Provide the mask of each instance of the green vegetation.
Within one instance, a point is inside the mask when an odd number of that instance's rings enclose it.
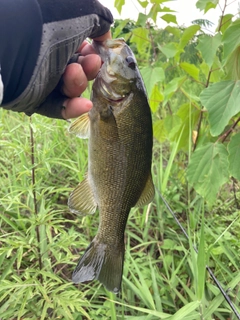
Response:
[[[113,30],[114,37],[124,36],[135,52],[148,90],[153,117],[154,136],[153,163],[153,176],[156,187],[170,204],[189,236],[187,240],[157,193],[154,202],[144,208],[131,210],[126,232],[126,254],[121,295],[116,296],[109,293],[96,281],[87,284],[73,285],[70,280],[72,272],[80,256],[96,233],[98,225],[98,216],[76,216],[70,213],[67,207],[67,200],[70,193],[84,175],[87,168],[87,143],[68,134],[68,123],[34,115],[30,121],[26,115],[0,110],[0,316],[0,320],[21,319],[92,319],[130,320],[139,319],[197,320],[206,319],[237,319],[204,267],[209,265],[240,313],[240,216],[239,212],[240,146],[240,89],[239,51],[240,45],[240,18],[220,11],[220,22],[214,34],[209,35],[204,31],[211,23],[207,21],[196,21],[188,28],[178,27],[174,12],[168,12],[163,0],[139,1],[144,6],[150,3],[151,9],[148,16],[140,14],[136,24],[127,20],[118,20]],[[196,5],[202,10],[218,10],[216,0],[199,0]],[[156,14],[172,24],[160,31],[155,26]],[[124,0],[117,0],[116,6],[120,11]],[[194,252],[193,245],[199,249],[199,255]]]

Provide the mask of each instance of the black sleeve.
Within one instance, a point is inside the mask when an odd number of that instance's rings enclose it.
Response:
[[[102,35],[108,31],[113,20],[111,13],[108,9],[104,7],[96,0],[0,0],[1,4],[0,11],[0,66],[3,80],[4,92],[2,106],[3,108],[19,112],[24,112],[29,115],[35,112],[43,114],[51,117],[57,117],[61,118],[61,105],[65,98],[58,89],[58,84],[69,60],[74,54],[79,46],[86,37],[94,38]]]
[[[27,85],[33,72],[37,59],[39,51],[42,32],[42,19],[40,9],[36,0],[0,0],[0,63],[2,79],[4,85],[3,104],[15,99],[24,89]]]

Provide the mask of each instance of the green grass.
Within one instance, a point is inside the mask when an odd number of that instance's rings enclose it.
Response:
[[[80,256],[96,233],[98,225],[98,215],[88,216],[75,216],[68,211],[67,200],[70,192],[83,178],[87,168],[87,142],[76,138],[68,133],[68,122],[33,116],[31,125],[28,117],[0,110],[0,262],[0,320],[19,319],[108,319],[115,320],[153,319],[183,320],[237,319],[206,271],[205,264],[209,265],[239,311],[240,307],[240,242],[239,238],[240,222],[239,210],[231,190],[225,190],[214,207],[209,210],[201,197],[197,195],[186,185],[185,172],[188,156],[182,153],[177,153],[177,143],[172,146],[154,144],[153,172],[155,185],[164,195],[188,233],[190,239],[187,240],[157,194],[153,203],[141,209],[133,209],[130,214],[125,237],[126,251],[122,290],[120,295],[116,296],[108,292],[96,281],[87,284],[73,285],[70,280],[72,272]],[[34,164],[32,164],[30,125],[34,135]],[[199,255],[193,249],[193,244],[199,249]],[[35,186],[32,179],[33,169],[35,174]],[[239,198],[239,192],[235,195]]]

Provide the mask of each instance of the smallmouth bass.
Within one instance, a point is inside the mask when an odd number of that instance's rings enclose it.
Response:
[[[123,39],[106,40],[102,45],[93,44],[104,62],[94,82],[92,89],[92,97],[93,107],[88,114],[84,114],[71,124],[69,131],[83,138],[89,137],[88,173],[86,177],[70,195],[68,203],[70,210],[75,213],[86,214],[92,214],[99,208],[100,222],[97,234],[83,255],[73,273],[72,281],[78,283],[97,279],[110,291],[118,293],[120,289],[124,262],[124,233],[129,213],[132,207],[138,207],[143,206],[151,202],[154,196],[154,188],[151,173],[152,147],[153,141],[151,113],[149,106],[146,91],[133,53]]]

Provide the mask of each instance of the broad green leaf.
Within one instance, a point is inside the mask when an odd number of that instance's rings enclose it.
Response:
[[[160,12],[177,12],[173,10],[168,7],[163,6],[165,7],[160,7],[159,13]],[[169,0],[171,1],[173,0]]]
[[[184,83],[187,78],[186,76],[182,77],[175,78],[166,85],[164,92],[164,100],[163,104],[164,106],[166,105],[168,101],[179,88]]]
[[[192,105],[188,103],[182,105],[179,109],[177,113],[177,116],[182,120],[178,122],[181,125],[175,126],[175,130],[170,134],[170,137],[171,141],[176,141],[180,135],[182,133],[181,138],[179,142],[178,150],[181,149],[188,150],[189,146],[189,142],[191,143],[192,132],[199,118],[200,114],[201,111],[197,109]]]
[[[170,26],[167,26],[165,29],[165,30],[179,38],[181,34],[181,32],[179,28]]]
[[[217,4],[218,4],[219,0],[198,0],[196,4],[196,7],[199,9],[203,11],[203,9],[205,14],[209,9],[214,8],[216,8]]]
[[[153,134],[156,139],[160,142],[164,142],[167,138],[168,134],[164,126],[164,120],[161,119],[161,120],[154,121],[153,126]]]
[[[163,101],[164,97],[162,93],[159,90],[158,85],[155,84],[150,97],[149,101],[151,110],[153,111],[151,112],[156,112],[158,110],[160,102]]]
[[[225,73],[222,67],[222,63],[220,61],[218,56],[216,55],[214,59],[214,61],[212,66],[212,70],[210,78],[210,82],[218,82],[225,78]]]
[[[115,29],[114,27],[113,34],[113,38],[118,38],[120,34],[121,34],[123,29],[130,20],[128,19],[124,19],[126,20],[119,20],[119,24]],[[125,34],[124,35],[125,37]]]
[[[141,73],[149,96],[150,97],[152,93],[152,91],[155,85],[156,84],[161,81],[164,81],[165,77],[164,70],[160,67],[153,68],[149,67],[143,67],[145,68],[141,69]]]
[[[161,245],[161,249],[170,250],[175,250],[176,244],[172,239],[164,239],[164,243]]]
[[[199,96],[194,94],[191,90],[190,92],[188,91],[187,91],[183,88],[181,88],[182,93],[186,96],[184,97],[187,97],[190,102],[200,102]]]
[[[168,59],[174,57],[178,51],[178,45],[179,44],[175,43],[172,42],[167,44],[163,46],[162,46],[158,44],[159,49],[162,51],[162,52]]]
[[[168,23],[172,22],[173,23],[177,24],[176,16],[171,14],[166,14],[162,16],[161,15],[161,19],[162,19]]]
[[[209,81],[211,83],[218,82],[225,78],[225,73],[222,68],[221,63],[219,60],[220,59],[216,56],[215,55],[214,61],[212,66],[212,70]],[[201,70],[205,76],[207,81],[209,76],[210,68],[205,62],[201,62],[203,63],[200,65]]]
[[[205,75],[206,79],[208,78],[210,69],[208,65],[207,65],[205,61],[203,61],[200,66],[200,68],[203,74]]]
[[[184,49],[184,48],[187,44],[193,37],[196,33],[196,32],[200,30],[200,26],[198,25],[193,25],[185,29],[181,38],[180,43],[180,49]]]
[[[225,64],[229,57],[236,48],[240,46],[240,19],[237,19],[225,32],[223,36],[222,43],[223,41],[223,63]]]
[[[164,142],[167,138],[168,135],[166,130],[164,126],[164,120],[161,119],[161,120],[154,121],[153,126],[153,134],[156,139],[160,142]]]
[[[147,15],[140,12],[138,16],[138,19],[136,23],[138,25],[145,26],[146,24],[146,20],[147,22],[148,17]]]
[[[240,81],[224,81],[212,84],[207,88],[202,91],[200,98],[202,104],[208,111],[209,115],[210,131],[213,136],[217,136],[222,133],[231,118],[239,112],[240,112]]]
[[[137,49],[139,53],[144,53],[146,50],[147,45],[148,47],[148,40],[149,30],[145,28],[140,27],[133,30],[132,35],[131,42],[135,43],[137,47]]]
[[[233,136],[232,137],[230,143],[228,144],[229,160],[229,167],[230,175],[239,180],[240,180],[240,132],[239,132]]]
[[[138,3],[144,8],[146,8],[148,6],[149,2],[146,0],[147,1],[142,0],[144,1],[138,0]]]
[[[125,3],[125,0],[115,0],[114,5],[117,10],[118,10],[119,14],[121,14],[121,12],[122,8]]]
[[[233,14],[228,14],[224,15],[225,16],[219,18],[218,27],[217,25],[216,32],[218,32],[220,30],[222,33],[223,35],[224,33],[231,23],[234,16]],[[221,26],[220,24],[221,22]]]
[[[169,140],[171,136],[172,136],[178,132],[182,124],[182,121],[180,117],[176,115],[168,115],[163,119],[155,121],[153,125],[153,130],[154,136],[159,142],[163,142],[167,139]]]
[[[171,8],[165,7],[161,7],[159,1],[153,1],[155,2],[150,1],[155,4],[152,5],[152,6],[148,15],[149,18],[153,19],[153,20],[156,24],[156,21],[158,13],[163,12],[174,12],[176,11],[169,9]]]
[[[226,63],[225,66],[227,73],[226,79],[231,80],[239,80],[240,78],[240,44],[230,55],[228,58]]]
[[[221,34],[219,33],[214,36],[207,35],[203,35],[200,37],[199,38],[199,42],[197,46],[197,47],[200,51],[204,60],[208,65],[210,67],[212,66],[216,52],[218,48],[221,43]]]
[[[180,62],[180,67],[186,72],[193,78],[196,80],[199,80],[199,68],[192,64],[186,62],[182,62],[181,64]]]
[[[173,141],[177,141],[181,133],[182,129],[182,119],[177,114],[173,115],[167,115],[164,119],[164,126],[168,135],[167,134],[168,139]],[[176,136],[175,140],[171,138],[174,136]]]
[[[228,153],[224,145],[219,143],[209,143],[195,150],[191,157],[189,165],[187,171],[187,178],[189,182],[200,195],[211,205],[213,204],[216,199],[216,196],[221,186],[228,181],[229,176],[228,167]]]
[[[158,4],[153,4],[149,12],[148,17],[150,18],[156,23],[158,13],[160,12],[160,5]]]

